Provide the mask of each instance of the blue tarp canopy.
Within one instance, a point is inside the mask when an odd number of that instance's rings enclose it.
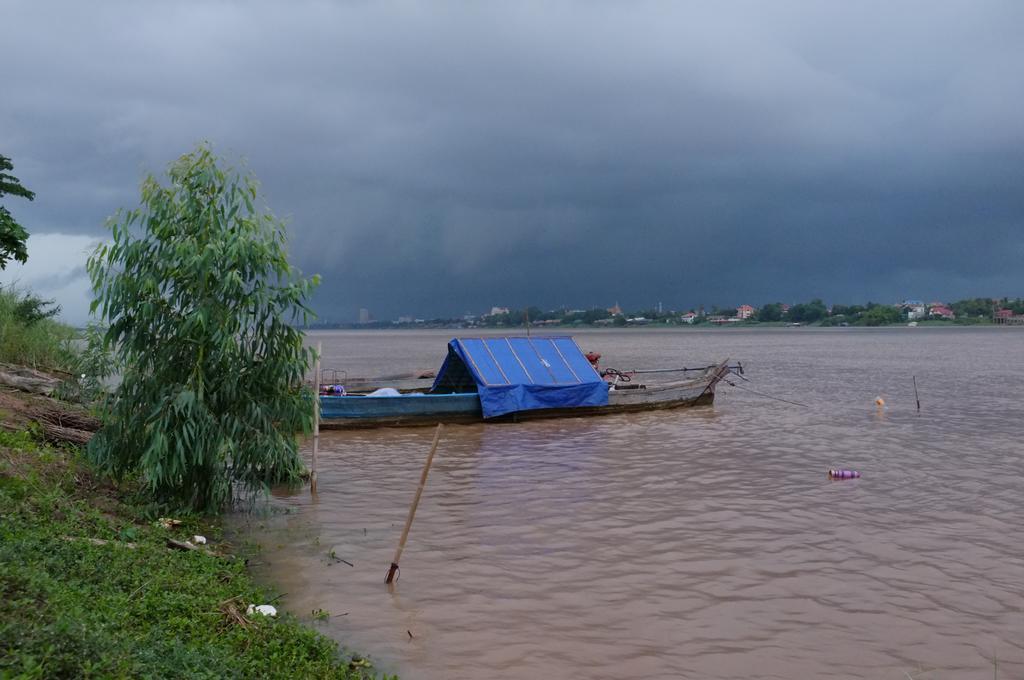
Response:
[[[484,418],[489,418],[515,412],[536,409],[584,407],[607,405],[609,389],[571,337],[489,337],[485,338],[455,338],[448,343],[448,355],[436,378],[431,391],[440,393],[474,391],[479,393]]]

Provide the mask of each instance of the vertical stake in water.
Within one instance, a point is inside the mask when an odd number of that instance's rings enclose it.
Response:
[[[317,346],[314,370],[314,388],[313,411],[314,422],[313,427],[312,468],[311,473],[311,493],[316,494],[317,490],[318,457],[319,441],[320,399],[321,362],[322,346],[322,342],[318,342]]]
[[[912,376],[914,385],[915,393],[915,398],[917,406],[917,411],[920,412],[921,406],[918,394],[918,390],[916,382],[916,376]]]
[[[443,427],[442,423],[438,423],[431,448],[422,473],[412,504],[410,508],[402,535],[393,560],[386,577],[385,584],[392,584],[399,567],[399,561],[409,534],[419,501],[423,492],[431,464],[438,445]]]

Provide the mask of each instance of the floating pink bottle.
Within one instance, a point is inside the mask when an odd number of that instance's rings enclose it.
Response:
[[[860,478],[861,474],[859,471],[842,469],[831,469],[827,472],[830,479],[851,479]]]

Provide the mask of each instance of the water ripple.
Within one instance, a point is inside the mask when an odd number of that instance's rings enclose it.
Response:
[[[408,678],[901,678],[932,668],[923,678],[992,677],[992,653],[999,658],[999,677],[1024,677],[1024,515],[1023,511],[1024,334],[989,329],[937,331],[921,328],[877,331],[603,332],[582,334],[581,346],[600,349],[609,365],[629,367],[712,360],[725,355],[743,360],[755,389],[805,402],[803,409],[726,387],[713,408],[614,417],[447,428],[402,563],[403,575],[393,592],[382,585],[433,433],[425,430],[388,430],[323,434],[319,499],[312,502],[307,491],[279,493],[274,502],[297,512],[236,519],[237,531],[265,546],[258,573],[282,588],[285,606],[301,617],[319,607],[338,615],[317,626]],[[431,367],[444,338],[436,334],[324,333],[328,361],[358,356],[366,374]],[[824,476],[830,466],[859,469],[862,479],[831,483]],[[916,375],[924,409],[917,413],[910,375]],[[889,403],[882,411],[871,404],[878,394]],[[330,549],[355,567],[329,560]]]

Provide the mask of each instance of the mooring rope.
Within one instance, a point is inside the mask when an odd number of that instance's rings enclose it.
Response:
[[[768,394],[756,391],[746,387],[737,384],[724,378],[723,381],[731,386],[751,393],[760,396],[782,402],[807,408],[811,407],[806,404],[778,397]]]
[[[692,372],[705,371],[717,367],[716,363],[707,366],[692,368],[685,367],[679,368],[657,369],[634,369],[627,372],[631,374],[653,374],[677,372]],[[735,372],[737,368],[742,371],[742,365],[738,364],[735,366],[728,366],[730,372],[742,378],[742,374]]]

